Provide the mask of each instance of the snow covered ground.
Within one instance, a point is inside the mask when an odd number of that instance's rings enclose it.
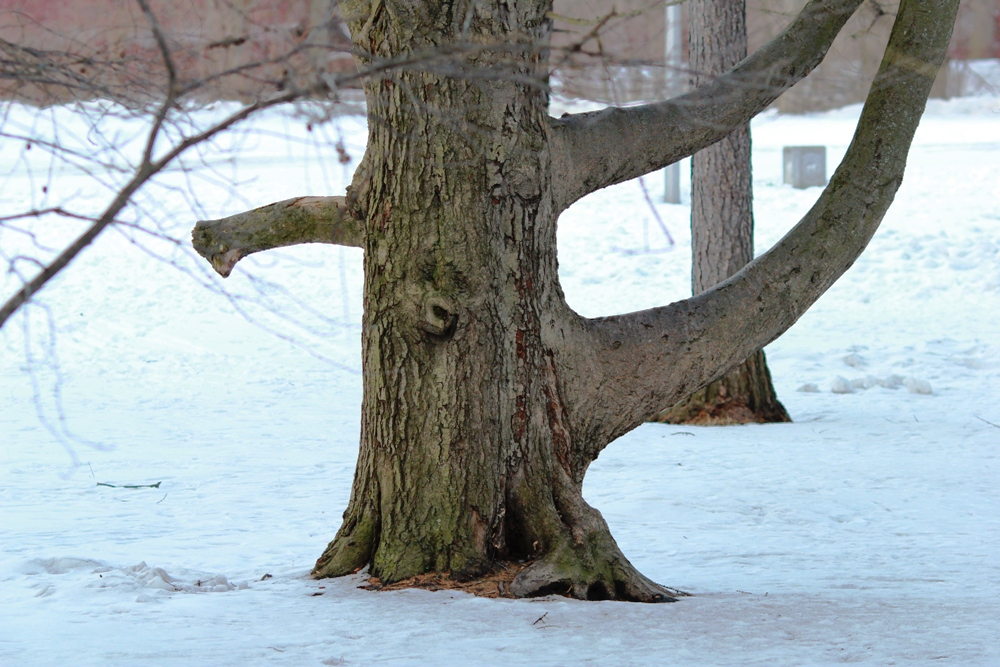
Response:
[[[867,252],[795,327],[766,350],[779,395],[795,419],[794,424],[717,428],[646,425],[616,442],[590,469],[585,496],[604,513],[626,555],[651,578],[695,594],[677,604],[657,606],[561,599],[486,600],[451,592],[357,590],[360,578],[312,581],[308,570],[335,531],[349,492],[359,432],[361,251],[313,245],[246,259],[223,285],[186,248],[130,230],[110,231],[0,332],[0,665],[408,665],[431,664],[574,665],[999,664],[1000,651],[1000,99],[933,101],[918,133],[903,188]],[[209,153],[196,173],[171,172],[144,196],[134,220],[184,239],[194,219],[226,214],[291,196],[341,192],[347,175],[331,156],[339,135],[356,158],[365,139],[363,119],[343,116],[308,133],[301,122],[274,111],[238,139],[239,155]],[[637,182],[593,194],[563,215],[559,237],[562,283],[572,305],[588,317],[649,307],[688,295],[688,207],[654,204],[677,244],[669,247]],[[787,231],[820,193],[781,185],[781,146],[824,143],[831,171],[848,145],[858,107],[796,118],[767,114],[754,123],[757,238],[761,251]],[[70,203],[82,209],[102,201],[102,187],[68,167],[53,167],[19,143],[0,144],[0,211]],[[12,106],[5,127],[44,123],[43,114]],[[30,249],[22,235],[0,229],[0,250],[10,255]],[[659,175],[643,180],[654,202],[663,191]],[[64,141],[101,141],[83,127]],[[65,235],[73,225],[53,223],[39,234]],[[7,275],[0,283],[6,295],[17,280]]]

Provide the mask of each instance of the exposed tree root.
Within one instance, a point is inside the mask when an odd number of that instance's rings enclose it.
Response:
[[[588,544],[570,548],[559,548],[531,564],[515,577],[510,587],[513,597],[533,597],[554,594],[585,600],[615,600],[639,602],[673,602],[687,593],[657,584],[640,573],[628,562],[615,545],[611,553]]]
[[[312,572],[313,579],[342,576],[356,573],[369,564],[374,548],[375,526],[366,513],[360,521],[345,519],[345,523],[317,561]]]

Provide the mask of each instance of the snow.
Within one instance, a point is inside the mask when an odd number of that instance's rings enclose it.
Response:
[[[715,428],[645,425],[614,443],[590,469],[584,495],[603,512],[626,555],[649,577],[695,594],[673,605],[646,605],[561,599],[487,600],[452,592],[358,590],[360,577],[312,581],[308,570],[336,529],[348,497],[359,438],[361,251],[313,245],[253,256],[222,284],[187,247],[127,228],[107,232],[0,334],[0,665],[347,665],[390,664],[603,665],[1000,664],[1000,408],[1000,345],[996,318],[1000,301],[1000,99],[983,97],[932,102],[918,132],[903,187],[868,251],[767,354],[779,394],[795,424]],[[340,192],[347,176],[331,147],[340,137],[356,158],[366,138],[363,119],[343,116],[307,131],[302,120],[275,110],[158,181],[128,215],[147,229],[185,240],[192,222],[297,195]],[[559,240],[562,284],[570,304],[587,317],[646,308],[687,296],[690,265],[686,205],[654,204],[677,244],[669,246],[636,182],[595,193],[562,215]],[[820,189],[794,190],[780,183],[782,145],[824,143],[831,171],[846,149],[859,108],[802,116],[764,115],[753,123],[758,251],[780,238],[817,198]],[[3,212],[57,205],[95,211],[119,176],[98,169],[93,176],[9,140],[0,145]],[[80,145],[137,132],[131,121],[108,118],[103,135],[79,126]],[[24,235],[0,228],[0,251],[47,256]],[[78,227],[46,218],[32,226],[40,242],[54,243]],[[39,130],[47,115],[15,105],[7,109],[5,122]],[[661,175],[643,179],[654,203],[662,190]],[[57,126],[83,122],[52,109]],[[6,295],[18,281],[9,274],[0,283]]]

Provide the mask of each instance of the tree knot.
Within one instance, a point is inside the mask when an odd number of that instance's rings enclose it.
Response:
[[[457,306],[449,299],[437,293],[430,293],[424,299],[421,316],[422,318],[418,324],[419,328],[433,337],[441,339],[449,339],[454,333],[458,322]]]

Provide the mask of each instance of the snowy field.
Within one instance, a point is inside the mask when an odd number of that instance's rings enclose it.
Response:
[[[705,428],[646,425],[610,446],[589,472],[584,495],[603,512],[626,555],[651,578],[694,594],[676,604],[657,606],[561,599],[487,600],[452,592],[357,590],[361,577],[313,582],[308,570],[336,530],[348,497],[359,437],[361,251],[311,245],[246,259],[223,284],[185,247],[126,228],[108,232],[0,332],[0,665],[593,665],[1000,664],[1000,99],[933,101],[918,133],[903,186],[879,233],[857,264],[767,353],[777,389],[795,424]],[[142,197],[130,220],[185,240],[195,219],[229,214],[291,196],[341,193],[346,176],[331,146],[340,136],[357,163],[365,137],[364,119],[344,116],[306,132],[303,121],[273,111],[233,143],[240,153],[207,152],[198,171],[169,173]],[[654,174],[643,181],[676,245],[669,246],[637,181],[595,193],[562,216],[559,240],[562,283],[571,305],[588,317],[641,309],[688,296],[689,263],[688,207],[659,203],[663,177]],[[859,108],[793,118],[767,113],[753,124],[758,251],[787,232],[820,193],[781,185],[782,145],[825,144],[830,172],[846,150]],[[98,171],[97,181],[10,140],[0,146],[0,216],[27,208],[63,205],[95,210],[119,175]],[[62,111],[38,112],[14,106],[5,111],[5,128],[40,126],[55,116],[69,143],[101,141]],[[23,235],[0,229],[0,248],[7,256],[32,251]],[[36,226],[40,243],[66,236],[73,226]],[[4,296],[17,284],[10,274],[0,279]],[[125,138],[136,128],[124,122],[112,129]]]

